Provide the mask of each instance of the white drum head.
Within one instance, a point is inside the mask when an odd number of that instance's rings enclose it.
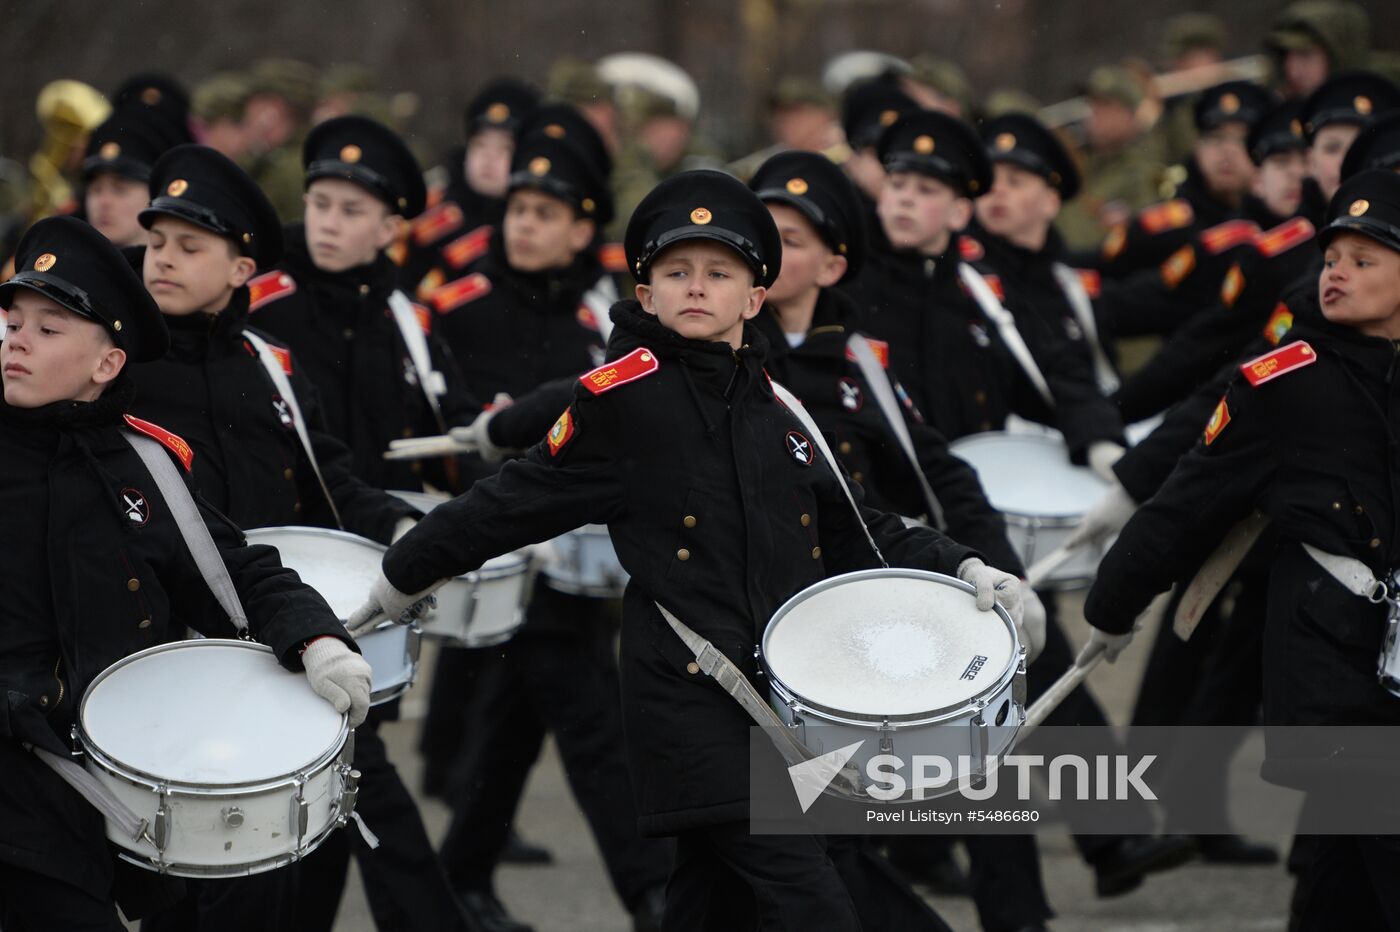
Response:
[[[343,621],[366,601],[373,583],[379,575],[386,547],[349,533],[317,528],[279,527],[250,530],[245,534],[249,543],[269,545],[278,548],[283,565],[295,570],[305,584],[316,590],[327,602],[337,617]]]
[[[1007,514],[1051,518],[1075,518],[1081,516],[1107,492],[1109,486],[1090,469],[1072,464],[1062,440],[1053,437],[1034,434],[990,432],[961,438],[950,444],[950,450],[975,469],[992,506]]]
[[[863,717],[913,717],[957,707],[994,687],[1015,659],[1016,645],[1008,622],[999,613],[977,611],[974,596],[946,577],[914,570],[866,571],[828,580],[795,596],[773,617],[764,635],[763,654],[768,673],[798,697],[828,710]]]
[[[119,662],[99,677],[85,695],[80,711],[81,727],[91,742],[115,763],[144,776],[179,784],[210,785],[253,784],[274,780],[308,768],[339,746],[346,718],[312,690],[303,674],[288,672],[278,664],[269,648],[238,641],[194,640],[148,649]]]

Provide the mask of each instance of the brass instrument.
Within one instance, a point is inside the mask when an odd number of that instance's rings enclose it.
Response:
[[[101,93],[87,84],[72,80],[58,80],[49,83],[41,91],[36,102],[36,113],[45,133],[40,148],[30,159],[29,166],[32,187],[28,199],[26,214],[29,223],[57,212],[73,198],[73,187],[65,175],[76,154],[82,152],[89,134],[109,116],[112,107]]]

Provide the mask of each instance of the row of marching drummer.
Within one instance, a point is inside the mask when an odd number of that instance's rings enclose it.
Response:
[[[1254,701],[1271,724],[1392,724],[1398,715],[1386,604],[1395,563],[1391,373],[1400,327],[1400,187],[1396,122],[1375,118],[1400,93],[1364,74],[1323,84],[1299,115],[1242,82],[1208,89],[1196,105],[1201,204],[1173,200],[1136,217],[1089,262],[1071,262],[1051,224],[1080,181],[1058,137],[1028,114],[1007,114],[974,127],[872,82],[851,145],[880,168],[866,192],[821,153],[775,154],[745,184],[719,171],[682,172],[657,185],[631,213],[621,245],[599,243],[610,214],[607,149],[577,110],[486,99],[468,133],[507,132],[512,154],[498,221],[441,245],[435,282],[415,304],[389,251],[428,206],[422,172],[401,138],[364,116],[326,120],[304,142],[305,219],[284,229],[262,190],[228,158],[198,144],[170,148],[149,166],[140,245],[123,250],[71,216],[35,222],[1,291],[6,596],[0,626],[6,790],[0,797],[0,926],[121,929],[116,910],[160,928],[330,928],[353,853],[380,926],[515,928],[490,887],[527,771],[546,728],[554,733],[618,895],[639,928],[862,927],[941,922],[905,884],[875,871],[860,839],[749,833],[749,725],[822,722],[954,723],[976,743],[990,705],[1007,742],[1057,676],[1118,656],[1153,595],[1182,582],[1174,629],[1250,622],[1218,615],[1227,582],[1263,587],[1254,639],[1237,638],[1234,671],[1263,663]],[[436,853],[378,732],[414,679],[420,632],[443,639],[429,726],[454,824]],[[1335,920],[1339,903],[1395,920],[1394,890],[1367,880],[1397,865],[1392,839],[1337,837],[1310,842],[1298,873],[1304,929]],[[1244,840],[1093,836],[1080,846],[1104,897],[1196,855],[1239,860]],[[1050,917],[1030,836],[1009,836],[973,855],[1013,866],[1014,896],[982,910],[1021,910],[1020,927]],[[1320,213],[1295,196],[1304,152],[1336,127],[1356,138]],[[1210,224],[1211,172],[1240,151],[1256,165],[1253,192]],[[1056,591],[1088,585],[1089,644],[1076,660],[1058,621]],[[1057,689],[1048,722],[1102,724],[1105,714],[1084,689]],[[1125,376],[1121,337],[1165,335],[1147,364]],[[1164,415],[1132,449],[1123,422]],[[95,170],[129,156],[116,141],[93,154]],[[1339,851],[1374,872],[1334,876]],[[621,660],[613,656],[611,618],[621,599]]]

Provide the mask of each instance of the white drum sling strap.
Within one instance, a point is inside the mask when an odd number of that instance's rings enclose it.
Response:
[[[420,387],[442,434],[447,433],[447,426],[441,411],[439,400],[446,392],[445,376],[433,369],[428,343],[409,299],[400,290],[394,290],[388,298],[389,308],[406,347]]]
[[[338,528],[343,530],[344,526],[334,500],[323,477],[306,428],[304,418],[294,391],[285,371],[264,339],[252,331],[244,330],[243,337],[254,348],[260,362],[280,396],[286,404],[296,432]]]
[[[929,510],[928,517],[933,526],[941,531],[947,529],[944,512],[919,462],[906,424],[888,379],[869,342],[863,335],[856,333],[850,336],[847,344],[878,405],[896,437],[917,479]]]
[[[959,262],[958,270],[960,278],[979,307],[996,328],[1000,337],[1047,405],[1054,407],[1054,399],[1047,381],[1018,330],[1013,315],[1002,304],[984,277],[968,264]]]
[[[592,313],[596,321],[604,346],[609,341],[613,327],[610,312],[611,308],[617,301],[619,297],[616,287],[611,277],[604,275],[582,297],[582,302]]]
[[[1063,263],[1055,262],[1052,266],[1052,272],[1065,295],[1089,347],[1097,384],[1103,394],[1108,395],[1118,390],[1121,384],[1120,380],[1110,361],[1099,336],[1091,300],[1078,273]]]

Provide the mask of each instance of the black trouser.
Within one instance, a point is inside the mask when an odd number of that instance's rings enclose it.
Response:
[[[1400,930],[1400,836],[1306,836],[1310,857],[1299,875],[1292,905],[1290,932],[1329,932],[1337,929],[1360,930]]]
[[[535,593],[524,625],[497,659],[488,659],[481,674],[471,727],[476,732],[454,769],[449,785],[455,813],[440,853],[454,888],[491,891],[491,877],[546,728],[554,735],[570,786],[597,842],[615,891],[629,908],[648,890],[665,882],[672,854],[668,841],[640,837],[623,744],[619,682],[613,640],[618,603],[571,596],[540,586]]]
[[[125,932],[113,900],[97,897],[83,890],[44,875],[0,862],[0,930],[12,932]]]
[[[1268,567],[1251,560],[1241,567],[1205,612],[1191,640],[1184,642],[1171,630],[1180,598],[1180,591],[1169,601],[1145,672],[1134,713],[1133,724],[1148,726],[1247,726],[1259,723],[1263,684],[1263,641],[1268,599]],[[1225,826],[1228,818],[1226,802],[1229,756],[1212,753],[1205,762],[1198,756],[1168,755],[1159,744],[1151,750],[1169,765],[1162,778],[1169,783],[1173,778],[1172,766],[1190,768],[1192,821],[1205,821],[1208,807],[1210,821]],[[1172,812],[1167,812],[1167,830],[1172,831]],[[1238,739],[1242,744],[1245,734],[1241,728]]]
[[[152,915],[141,922],[141,932],[244,932],[255,929],[261,932],[300,932],[295,920],[298,886],[298,869],[295,865],[251,876],[217,880],[186,880],[186,896],[173,906]]]
[[[475,700],[477,680],[481,670],[491,657],[499,657],[503,649],[502,645],[476,649],[456,647],[443,644],[438,653],[429,694],[428,709],[422,725],[418,746],[423,759],[423,791],[430,795],[441,796],[445,792],[453,764],[462,751],[464,744],[475,739],[475,732],[467,727]]]
[[[307,932],[330,931],[343,893],[351,850],[356,856],[371,913],[379,932],[449,930],[460,932],[466,929],[464,918],[425,831],[418,809],[389,758],[378,730],[380,722],[394,713],[372,709],[369,718],[355,733],[354,767],[361,772],[356,809],[379,839],[379,848],[369,849],[353,824],[331,835],[319,849],[301,863],[297,916],[300,928]]]
[[[874,839],[867,836],[852,835],[848,836],[826,836],[827,853],[846,888],[861,924],[866,929],[881,932],[949,932],[949,927],[875,848]]]
[[[796,835],[750,835],[747,822],[733,822],[682,833],[677,839],[675,867],[666,888],[665,932],[726,932],[757,930],[764,932],[803,932],[820,929],[824,932],[853,932],[862,928],[853,902],[820,837]]]

